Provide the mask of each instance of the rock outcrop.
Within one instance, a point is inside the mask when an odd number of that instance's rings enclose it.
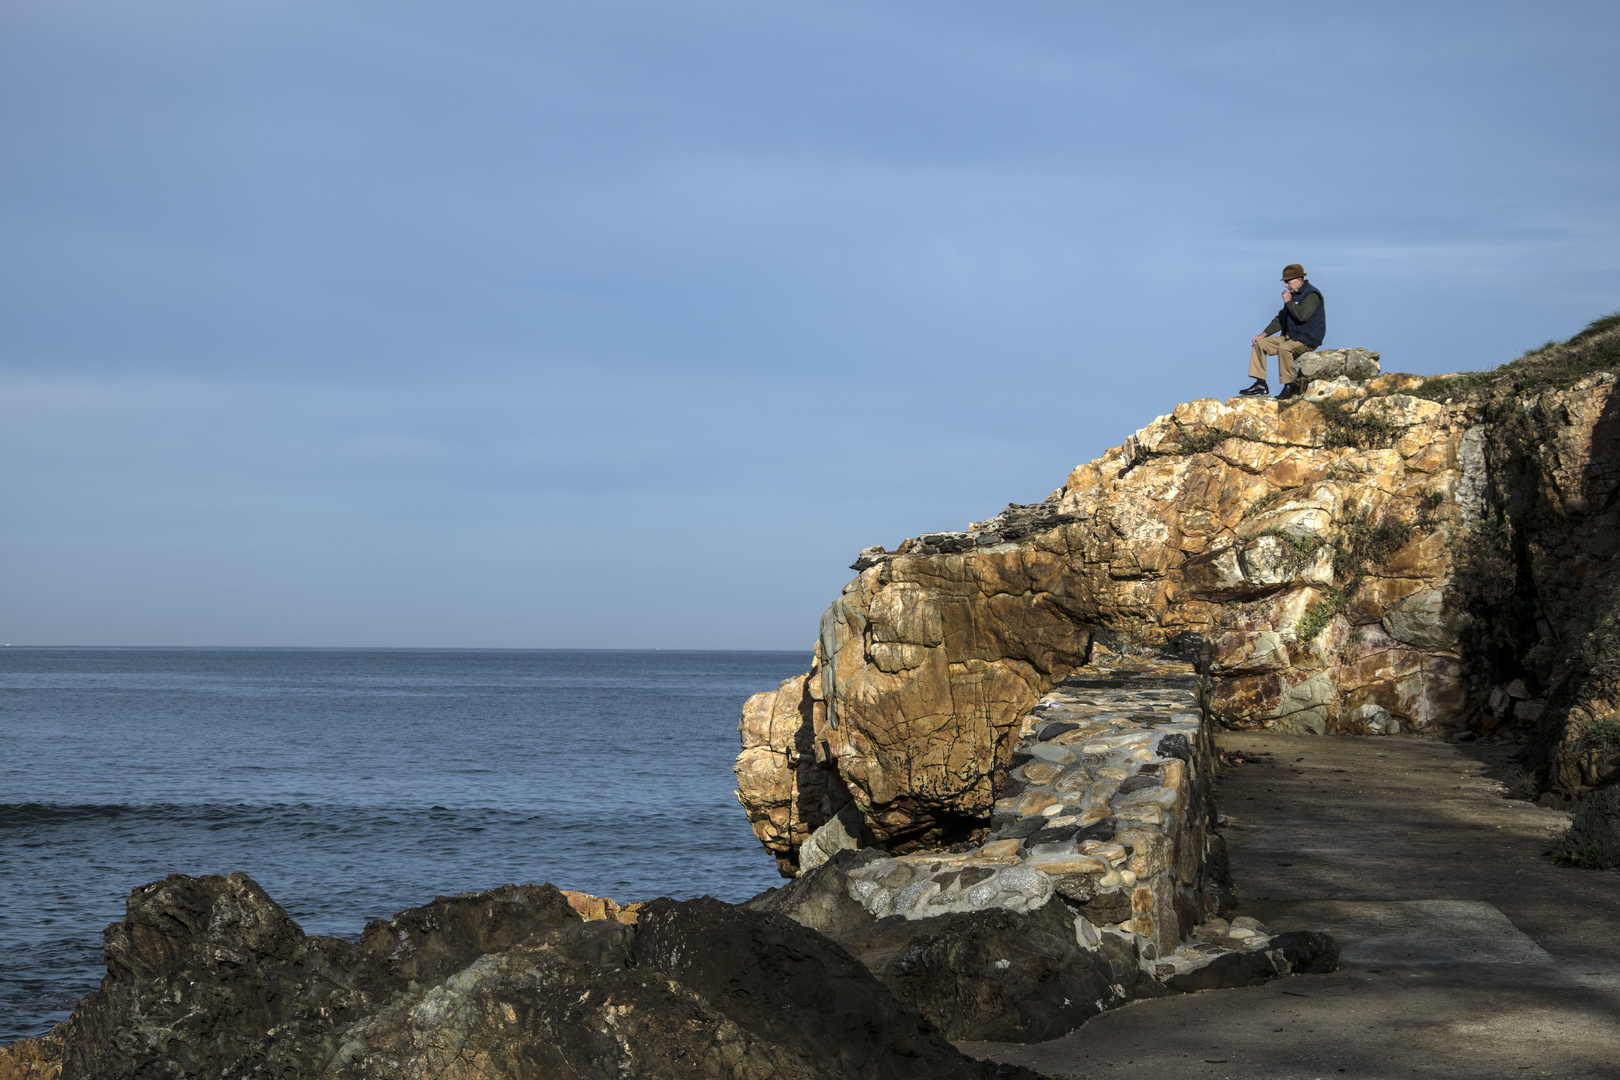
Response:
[[[821,935],[777,914],[743,910],[707,898],[685,902],[655,900],[639,907],[634,924],[613,918],[583,919],[563,894],[549,886],[516,886],[446,898],[368,925],[357,943],[307,936],[251,879],[237,873],[226,877],[172,877],[135,890],[125,918],[106,931],[107,977],[51,1035],[0,1052],[0,1067],[14,1075],[106,1080],[128,1077],[477,1078],[629,1077],[839,1078],[850,1077],[984,1078],[1022,1074],[965,1058],[901,1003],[854,958]]]
[[[1488,512],[1473,540],[1462,578],[1463,602],[1476,612],[1471,671],[1490,690],[1477,701],[1472,726],[1487,734],[1519,726],[1533,735],[1529,764],[1541,785],[1571,795],[1620,780],[1620,532],[1620,405],[1615,369],[1620,368],[1620,317],[1610,317],[1564,344],[1547,347],[1495,373],[1443,380],[1433,390],[1464,403],[1483,418],[1477,449]]]
[[[916,918],[873,916],[855,897],[877,853],[846,851],[786,887],[750,901],[748,908],[775,912],[821,930],[865,964],[908,1008],[915,1009],[952,1040],[1031,1042],[1058,1037],[1103,1010],[1131,1001],[1171,993],[1146,973],[1129,934],[1102,933],[1060,902],[1044,903],[1027,912],[996,906]],[[913,868],[928,875],[928,865]]]
[[[1037,1042],[1062,1036],[1101,1011],[1131,1001],[1173,993],[1145,974],[1130,943],[1120,936],[1094,933],[1090,941],[1076,934],[1076,920],[1062,903],[1053,903],[1026,913],[1003,908],[950,914],[922,920],[882,919],[838,939],[893,991],[902,1004],[915,1009],[953,1040]]]
[[[0,1046],[0,1080],[55,1080],[60,1076],[63,1047],[59,1032],[54,1030],[41,1037],[21,1039],[7,1046]]]
[[[1620,313],[1597,320],[1567,341],[1543,346],[1496,370],[1430,378],[1416,392],[1469,417],[1470,428],[1459,447],[1459,505],[1481,511],[1464,517],[1465,537],[1445,601],[1466,613],[1470,622],[1461,635],[1468,699],[1457,726],[1485,735],[1529,740],[1523,789],[1551,789],[1545,798],[1570,797],[1620,780],[1620,512],[1620,398],[1615,391],[1620,359]]]
[[[1187,402],[1078,469],[1042,504],[1016,506],[960,532],[922,534],[891,551],[869,546],[852,565],[858,575],[824,614],[810,672],[751,699],[743,710],[737,791],[756,833],[787,875],[797,870],[801,845],[837,814],[843,844],[862,829],[895,854],[981,841],[1006,779],[1017,717],[1087,661],[1093,640],[1128,649],[1203,639],[1212,649],[1213,713],[1223,725],[1323,734],[1478,733],[1530,738],[1538,783],[1573,794],[1620,779],[1620,587],[1614,570],[1620,532],[1620,400],[1613,393],[1620,356],[1620,315],[1493,372],[1431,378],[1378,372],[1378,353],[1357,349],[1323,351],[1301,358],[1304,395],[1290,402],[1247,398]]]
[[[749,701],[743,715],[738,794],[761,840],[789,873],[806,838],[850,802],[878,841],[898,853],[979,839],[1006,775],[1017,723],[1049,689],[1086,664],[1094,638],[1136,649],[1202,638],[1213,646],[1214,714],[1225,724],[1310,732],[1381,733],[1448,729],[1466,712],[1461,636],[1470,618],[1449,592],[1460,542],[1486,513],[1479,410],[1412,396],[1417,376],[1381,375],[1356,383],[1370,361],[1351,350],[1323,369],[1342,373],[1311,385],[1311,399],[1282,405],[1267,398],[1185,403],[1074,473],[1043,505],[1015,506],[960,533],[925,534],[889,552],[869,547],[854,564],[859,573],[824,615],[811,671]]]

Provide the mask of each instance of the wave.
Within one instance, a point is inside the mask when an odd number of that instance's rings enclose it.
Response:
[[[71,823],[97,819],[112,819],[127,813],[135,808],[120,804],[56,804],[31,802],[16,804],[0,804],[0,829],[33,827],[39,825]]]
[[[413,806],[365,806],[319,803],[87,803],[69,804],[30,802],[0,804],[0,831],[128,821],[155,821],[209,825],[288,823],[311,820],[403,825],[412,822],[471,821],[517,825],[543,823],[551,827],[594,821],[597,815],[580,810],[539,810],[532,808]]]

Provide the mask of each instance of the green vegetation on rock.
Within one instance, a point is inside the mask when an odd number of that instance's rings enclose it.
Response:
[[[1288,492],[1295,489],[1287,488],[1277,488],[1256,499],[1244,509],[1242,516],[1246,518],[1263,512],[1285,496]]]
[[[1192,454],[1205,453],[1211,451],[1231,436],[1228,432],[1218,429],[1213,429],[1194,435],[1183,435],[1182,444],[1183,453]]]
[[[1586,738],[1588,742],[1594,749],[1605,750],[1620,748],[1620,715],[1610,714],[1597,719],[1587,731]]]
[[[1323,539],[1316,535],[1293,532],[1278,527],[1257,532],[1256,537],[1271,536],[1285,543],[1285,554],[1290,570],[1296,573],[1303,568],[1324,544]]]
[[[1354,412],[1337,402],[1323,399],[1311,402],[1327,423],[1325,445],[1329,447],[1344,447],[1358,449],[1372,449],[1390,445],[1400,433],[1400,427],[1385,417],[1359,410]]]
[[[1296,626],[1296,638],[1302,644],[1311,641],[1327,627],[1348,602],[1350,589],[1360,582],[1354,582],[1351,587],[1329,587]]]
[[[1414,396],[1441,401],[1470,390],[1504,384],[1521,393],[1549,387],[1563,389],[1593,373],[1609,369],[1620,363],[1620,311],[1593,321],[1583,330],[1564,342],[1549,342],[1496,369],[1428,378],[1411,392]]]
[[[1228,439],[1234,438],[1249,441],[1256,441],[1244,433],[1212,428],[1197,434],[1182,434],[1179,452],[1188,455],[1210,452]]]
[[[1344,585],[1328,589],[1300,621],[1296,629],[1297,640],[1304,644],[1318,636],[1344,608],[1368,574],[1385,564],[1410,541],[1415,527],[1427,524],[1442,500],[1429,498],[1427,492],[1420,502],[1416,526],[1388,518],[1373,519],[1370,511],[1363,509],[1352,519],[1343,531],[1333,534],[1328,541],[1333,547],[1333,565],[1336,576],[1349,578]],[[1323,542],[1313,536],[1310,551],[1314,552]]]
[[[1570,828],[1562,837],[1554,856],[1554,861],[1566,865],[1605,870],[1620,866],[1620,785],[1611,785],[1583,797],[1577,805]]]

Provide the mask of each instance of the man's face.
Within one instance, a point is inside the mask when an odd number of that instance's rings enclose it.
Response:
[[[1291,292],[1297,293],[1304,284],[1304,278],[1294,278],[1285,281],[1285,287]]]

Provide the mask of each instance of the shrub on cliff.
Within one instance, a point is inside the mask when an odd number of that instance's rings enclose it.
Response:
[[[1367,411],[1352,411],[1332,400],[1322,399],[1311,403],[1327,424],[1325,443],[1327,447],[1344,447],[1358,449],[1369,449],[1391,446],[1400,433],[1400,428],[1386,417]]]
[[[1566,865],[1600,869],[1613,869],[1620,865],[1620,785],[1611,785],[1585,796],[1577,806],[1570,829],[1563,835],[1553,861]]]

